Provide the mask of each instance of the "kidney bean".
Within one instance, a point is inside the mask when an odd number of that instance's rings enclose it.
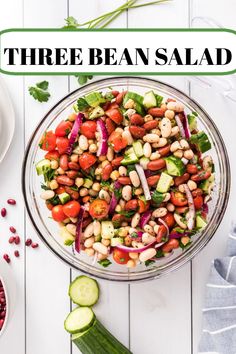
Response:
[[[162,169],[166,166],[166,163],[164,159],[156,159],[158,160],[151,161],[147,164],[147,168],[152,171],[154,171]]]
[[[163,147],[158,149],[158,153],[162,156],[165,156],[169,154],[170,150],[170,145],[167,145]]]
[[[211,175],[211,172],[206,171],[202,170],[200,171],[196,174],[191,176],[191,179],[196,182],[208,179]]]
[[[195,208],[196,210],[200,210],[202,208],[203,204],[203,197],[200,195],[199,195],[193,199]]]
[[[7,210],[4,208],[2,208],[1,211],[1,216],[4,217],[7,215]]]
[[[157,108],[158,107],[154,108],[151,108],[148,110],[148,114],[152,115],[154,117],[162,117],[164,116],[164,112],[166,112],[161,108]]]
[[[72,199],[77,200],[79,198],[79,194],[78,192],[71,189],[70,187],[66,186],[65,187],[65,192],[69,194],[70,195]]]
[[[130,132],[132,136],[136,139],[142,139],[143,137],[146,133],[146,132],[144,128],[132,125],[132,126],[129,127]]]
[[[164,225],[160,225],[158,229],[157,235],[156,238],[156,242],[159,243],[160,243],[165,236],[166,236],[167,232],[166,227]]]
[[[17,257],[17,259],[20,255],[18,250],[15,250],[14,253],[15,257]]]
[[[152,187],[156,185],[158,182],[160,178],[160,176],[158,175],[155,175],[148,177],[147,180],[148,185]]]
[[[102,106],[103,110],[105,111],[109,109],[111,104],[110,101],[105,102]]]
[[[117,97],[120,92],[116,90],[112,90],[112,95],[115,97]]]
[[[91,217],[87,217],[87,218],[83,220],[82,225],[82,229],[84,229],[92,222],[92,218]]]
[[[74,162],[70,162],[69,161],[68,166],[71,170],[76,170],[76,171],[80,170],[80,167],[78,163]]]
[[[125,210],[129,211],[132,210],[137,210],[138,206],[138,200],[136,199],[132,199],[128,201],[125,206]]]
[[[32,243],[31,246],[33,249],[36,248],[40,247],[39,246],[38,243]]]
[[[10,258],[8,254],[4,254],[3,257],[4,260],[8,263],[10,263]]]
[[[198,188],[193,191],[192,192],[192,196],[195,197],[202,195],[203,193],[202,189]]]
[[[15,241],[15,237],[13,236],[11,236],[8,241],[10,244],[14,243]]]
[[[136,113],[132,115],[130,119],[130,123],[133,125],[143,125],[144,123],[144,118],[139,114]]]
[[[116,98],[115,102],[119,105],[122,103],[124,95],[128,92],[127,91],[123,91],[119,93]]]
[[[176,207],[176,209],[175,209],[178,214],[183,214],[188,211],[188,207],[186,206],[182,207]]]
[[[167,253],[171,251],[173,249],[175,249],[179,247],[179,241],[176,239],[173,239],[169,240],[164,246],[163,244],[162,251],[166,253]]]
[[[58,183],[64,185],[69,186],[73,186],[74,184],[74,180],[65,175],[60,175],[62,176],[58,176],[56,179]]]
[[[11,205],[15,205],[16,203],[17,202],[13,199],[9,199],[8,198],[7,203]]]
[[[10,226],[9,229],[12,233],[16,233],[16,229],[12,226]]]
[[[118,180],[119,183],[123,185],[127,185],[131,184],[131,181],[129,177],[119,177]]]
[[[61,156],[59,162],[60,167],[64,170],[66,170],[64,171],[68,170],[68,155],[64,154],[62,155]]]
[[[157,128],[158,124],[159,123],[155,120],[151,120],[153,121],[146,122],[143,126],[143,128],[147,131]]]
[[[186,167],[187,172],[191,174],[195,174],[198,173],[198,169],[196,165],[192,164],[188,164]]]
[[[55,191],[56,194],[61,194],[65,192],[65,187],[59,186]]]
[[[101,176],[102,178],[102,180],[107,181],[110,177],[110,175],[113,169],[111,164],[107,164],[102,170]]]
[[[106,127],[108,132],[109,137],[114,130],[115,132],[116,127],[115,123],[109,118],[106,118],[105,123],[106,123]]]
[[[66,174],[69,178],[74,179],[78,176],[78,172],[74,170],[68,170],[70,171],[66,171]]]
[[[121,163],[121,162],[123,159],[123,157],[118,157],[114,159],[113,159],[111,163],[113,167],[119,167]]]
[[[32,241],[29,237],[25,242],[26,247],[27,246],[30,246],[32,243]]]
[[[188,181],[190,177],[190,174],[189,173],[185,173],[181,176],[177,177],[174,178],[174,182],[176,186],[178,186]]]
[[[20,237],[19,236],[15,236],[14,242],[16,245],[20,244]]]

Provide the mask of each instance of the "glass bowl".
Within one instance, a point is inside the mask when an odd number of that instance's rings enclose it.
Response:
[[[114,77],[97,81],[84,86],[66,96],[61,100],[44,116],[34,132],[28,144],[23,164],[22,173],[22,181],[23,191],[26,207],[31,220],[36,230],[43,241],[52,251],[58,257],[70,266],[83,272],[103,279],[128,282],[152,279],[165,275],[177,269],[193,258],[209,241],[214,234],[222,219],[228,202],[230,186],[230,174],[229,163],[226,149],[222,138],[215,124],[201,106],[185,94],[177,89],[168,85],[155,80],[136,77]],[[72,112],[72,107],[78,98],[94,90],[103,92],[111,87],[115,90],[130,90],[142,94],[150,90],[154,90],[164,97],[171,97],[177,99],[185,105],[187,113],[194,111],[198,113],[199,117],[198,122],[200,129],[203,129],[208,135],[212,144],[211,154],[215,163],[216,185],[213,193],[213,197],[209,204],[208,226],[193,237],[191,247],[183,251],[179,248],[169,257],[162,258],[150,266],[140,265],[133,269],[127,269],[125,266],[114,263],[107,268],[95,263],[82,252],[82,254],[74,253],[71,247],[65,246],[61,243],[57,223],[52,220],[49,216],[49,212],[40,196],[41,192],[41,181],[35,170],[35,163],[43,158],[43,151],[39,149],[38,144],[43,133],[47,130],[55,129],[58,123]]]

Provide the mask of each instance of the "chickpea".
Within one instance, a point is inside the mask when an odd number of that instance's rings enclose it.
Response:
[[[86,239],[84,243],[84,246],[87,248],[91,248],[95,241],[95,238],[93,237],[89,237],[91,238]]]
[[[51,168],[53,169],[57,169],[59,165],[58,161],[54,160],[53,159],[50,163]]]
[[[167,209],[169,212],[173,212],[175,210],[175,206],[171,203],[168,203],[167,205]]]
[[[102,162],[102,161],[106,160],[106,156],[99,156],[98,160]]]
[[[126,238],[125,236],[124,242],[126,246],[130,246],[132,242],[131,238],[128,236]]]
[[[94,153],[97,151],[97,145],[95,144],[91,144],[89,147],[89,152]]]
[[[116,212],[120,212],[122,209],[120,205],[118,204],[115,209]]]
[[[108,239],[102,239],[101,242],[104,246],[108,247],[110,244],[110,240]]]
[[[72,154],[70,158],[71,162],[78,162],[78,155],[74,154]]]
[[[172,119],[175,117],[175,112],[172,110],[168,110],[168,108],[165,112],[165,117],[171,120]]]
[[[175,157],[182,158],[183,156],[183,151],[182,150],[178,150],[173,153],[173,154]]]
[[[187,245],[189,243],[190,239],[188,236],[183,236],[182,238],[181,236],[181,241],[183,245]]]
[[[126,266],[129,268],[134,268],[136,265],[136,261],[134,259],[130,259],[127,263]]]
[[[118,171],[116,170],[114,171],[112,171],[110,175],[110,178],[115,181],[116,180],[120,177],[118,176],[120,176]]]
[[[85,252],[87,255],[88,256],[90,257],[94,255],[95,252],[93,248],[87,248],[86,247]]]
[[[197,185],[196,182],[195,182],[191,180],[190,179],[187,183],[188,187],[189,187],[190,191],[192,191],[196,189],[197,189]]]
[[[89,189],[89,195],[93,197],[97,196],[98,192],[93,190],[94,189]]]
[[[194,156],[194,154],[192,150],[190,148],[188,151],[187,149],[184,153],[184,157],[189,160],[193,158]]]
[[[57,170],[57,173],[60,175],[64,175],[65,173],[65,172],[60,166]]]
[[[78,188],[79,188],[83,185],[84,181],[84,179],[79,177],[75,179],[75,183]]]
[[[100,183],[96,182],[94,184],[93,182],[92,188],[94,191],[99,192],[101,189]]]
[[[184,184],[180,184],[178,187],[178,189],[181,193],[185,193],[185,189]]]
[[[143,189],[141,188],[136,188],[134,193],[137,197],[138,196],[143,194]]]
[[[149,114],[144,117],[144,121],[147,122],[154,120],[152,116]]]
[[[89,193],[88,189],[86,188],[81,188],[79,192],[81,197],[87,196]]]
[[[98,260],[102,260],[107,259],[107,255],[104,255],[100,253],[98,253],[98,257],[97,255]]]
[[[54,190],[58,188],[59,186],[56,180],[52,180],[49,184],[50,189]]]
[[[128,231],[125,227],[121,227],[118,231],[118,235],[121,237],[126,237],[128,235]]]

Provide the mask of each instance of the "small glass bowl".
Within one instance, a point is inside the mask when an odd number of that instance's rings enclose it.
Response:
[[[230,172],[228,156],[223,140],[216,126],[212,120],[199,104],[179,90],[171,86],[155,80],[136,77],[115,77],[97,81],[84,86],[78,89],[66,96],[61,100],[43,117],[40,123],[35,130],[28,144],[26,151],[22,169],[22,184],[24,197],[27,210],[30,218],[37,232],[46,245],[62,260],[70,266],[76,269],[96,277],[116,281],[128,281],[128,282],[152,279],[165,275],[177,269],[193,258],[200,250],[204,248],[214,234],[222,219],[227,205],[230,189]],[[99,91],[103,92],[107,91],[111,87],[117,91],[128,90],[142,94],[148,91],[152,90],[165,97],[171,97],[181,102],[185,105],[187,113],[194,111],[198,113],[198,127],[206,132],[212,144],[212,148],[210,152],[215,164],[216,185],[213,194],[212,199],[209,203],[208,223],[205,229],[192,237],[192,242],[191,247],[183,251],[179,248],[169,257],[165,257],[160,259],[150,266],[140,265],[133,269],[128,269],[124,266],[113,263],[108,268],[104,268],[85,255],[83,251],[81,254],[73,253],[73,248],[62,245],[58,231],[58,225],[49,216],[49,212],[45,206],[44,201],[40,198],[41,190],[41,182],[35,171],[35,163],[43,158],[43,152],[38,145],[41,137],[46,130],[54,130],[58,123],[69,115],[72,111],[73,104],[75,104],[78,98],[83,96],[93,91]]]

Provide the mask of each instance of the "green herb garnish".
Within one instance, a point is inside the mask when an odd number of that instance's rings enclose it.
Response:
[[[84,98],[79,98],[77,101],[77,105],[78,111],[85,111],[89,106],[87,102]]]
[[[91,75],[84,75],[76,74],[75,77],[76,77],[79,84],[82,85],[86,84],[88,80],[94,79],[93,78],[93,76]]]
[[[123,210],[117,213],[120,214],[128,218],[129,218],[135,214],[136,212],[136,210],[131,210],[129,211]]]
[[[30,94],[34,99],[39,101],[40,102],[47,102],[50,96],[50,92],[49,94],[48,89],[49,84],[48,81],[44,81],[40,82],[35,84],[37,85],[29,87],[29,89],[28,89]]]
[[[49,169],[43,173],[44,177],[44,181],[47,182],[49,182],[53,179],[55,174],[55,170],[53,169]]]
[[[105,268],[106,268],[111,264],[113,263],[108,259],[106,259],[98,261],[99,264]]]

